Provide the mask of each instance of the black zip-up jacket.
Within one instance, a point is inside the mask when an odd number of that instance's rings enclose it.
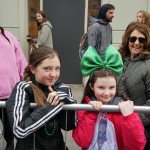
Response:
[[[12,92],[9,98],[6,102],[6,108],[8,116],[8,118],[14,134],[17,140],[16,149],[17,150],[33,150],[35,145],[35,150],[63,150],[65,149],[64,145],[63,136],[61,130],[62,129],[66,130],[65,129],[66,121],[66,111],[62,110],[62,106],[60,103],[55,106],[53,106],[49,103],[45,103],[45,107],[41,106],[36,108],[37,109],[30,109],[30,103],[34,103],[34,96],[33,91],[29,83],[25,82],[26,81],[22,81],[17,83]],[[57,93],[60,101],[65,102],[65,104],[72,104],[76,103],[76,101],[73,97],[70,88],[58,80],[54,85],[53,88]],[[72,130],[76,125],[76,112],[74,111],[68,111],[67,124],[67,130]],[[48,89],[48,87],[41,84],[40,83],[38,87],[39,87],[47,97],[50,92]],[[55,130],[53,135],[52,136],[48,136],[45,131],[45,127],[44,126],[46,123],[46,128],[48,133],[51,134],[55,125]],[[54,117],[55,119],[55,124],[54,121]],[[34,146],[34,142],[35,140],[35,144]]]

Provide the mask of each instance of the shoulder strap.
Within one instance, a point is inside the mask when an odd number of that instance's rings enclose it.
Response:
[[[85,41],[87,38],[87,33],[85,33],[81,38],[80,44],[79,47],[81,48],[85,42]]]

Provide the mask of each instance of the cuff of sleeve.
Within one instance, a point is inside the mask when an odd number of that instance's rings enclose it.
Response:
[[[74,104],[76,102],[72,102],[66,98],[58,100],[61,102],[64,102],[66,104]]]
[[[123,121],[128,121],[134,119],[132,118],[136,118],[136,117],[135,113],[131,113],[131,114],[127,116],[123,116]]]

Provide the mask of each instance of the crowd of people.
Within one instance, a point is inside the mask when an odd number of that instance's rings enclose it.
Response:
[[[74,98],[70,87],[63,83],[60,79],[61,59],[58,53],[53,49],[52,30],[52,25],[47,19],[44,11],[37,11],[36,15],[38,31],[38,39],[27,38],[31,41],[36,42],[36,48],[30,54],[28,63],[27,63],[19,43],[17,39],[9,32],[0,27],[0,82],[0,101],[6,101],[6,109],[0,109],[0,120],[4,117],[3,121],[4,133],[4,137],[6,141],[6,150],[14,150],[14,138],[17,140],[15,150],[30,150],[34,148],[40,150],[68,150],[68,147],[65,145],[61,129],[68,131],[72,129],[72,136],[75,142],[84,150],[104,150],[108,149],[117,150],[150,150],[150,117],[149,113],[134,113],[134,106],[150,106],[150,18],[150,14],[144,10],[140,10],[137,14],[136,21],[129,23],[123,35],[121,44],[118,51],[112,44],[112,28],[110,24],[114,16],[115,7],[111,4],[103,4],[100,9],[97,18],[91,17],[91,22],[88,31],[88,47],[86,51],[83,55],[80,63],[80,67],[83,77],[90,76],[86,84],[81,104],[90,104],[96,111],[86,111],[80,110],[77,112],[74,110],[62,110],[62,105],[67,104],[76,104],[77,102]],[[102,105],[117,105],[121,112],[101,112]],[[36,109],[30,109],[30,103],[37,103]]]

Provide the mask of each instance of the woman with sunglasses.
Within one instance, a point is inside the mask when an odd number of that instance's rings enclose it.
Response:
[[[124,34],[122,39],[122,43],[119,51],[121,55],[124,62],[124,67],[122,75],[119,79],[118,81],[119,83],[119,87],[122,93],[124,93],[128,98],[134,102],[134,105],[141,106],[150,106],[150,42],[149,27],[144,24],[142,24],[137,22],[133,22],[128,25],[128,26]],[[144,150],[149,150],[150,144],[148,140],[150,140],[150,114],[148,113],[139,113],[140,118],[145,128],[145,132],[147,139],[147,143]]]

